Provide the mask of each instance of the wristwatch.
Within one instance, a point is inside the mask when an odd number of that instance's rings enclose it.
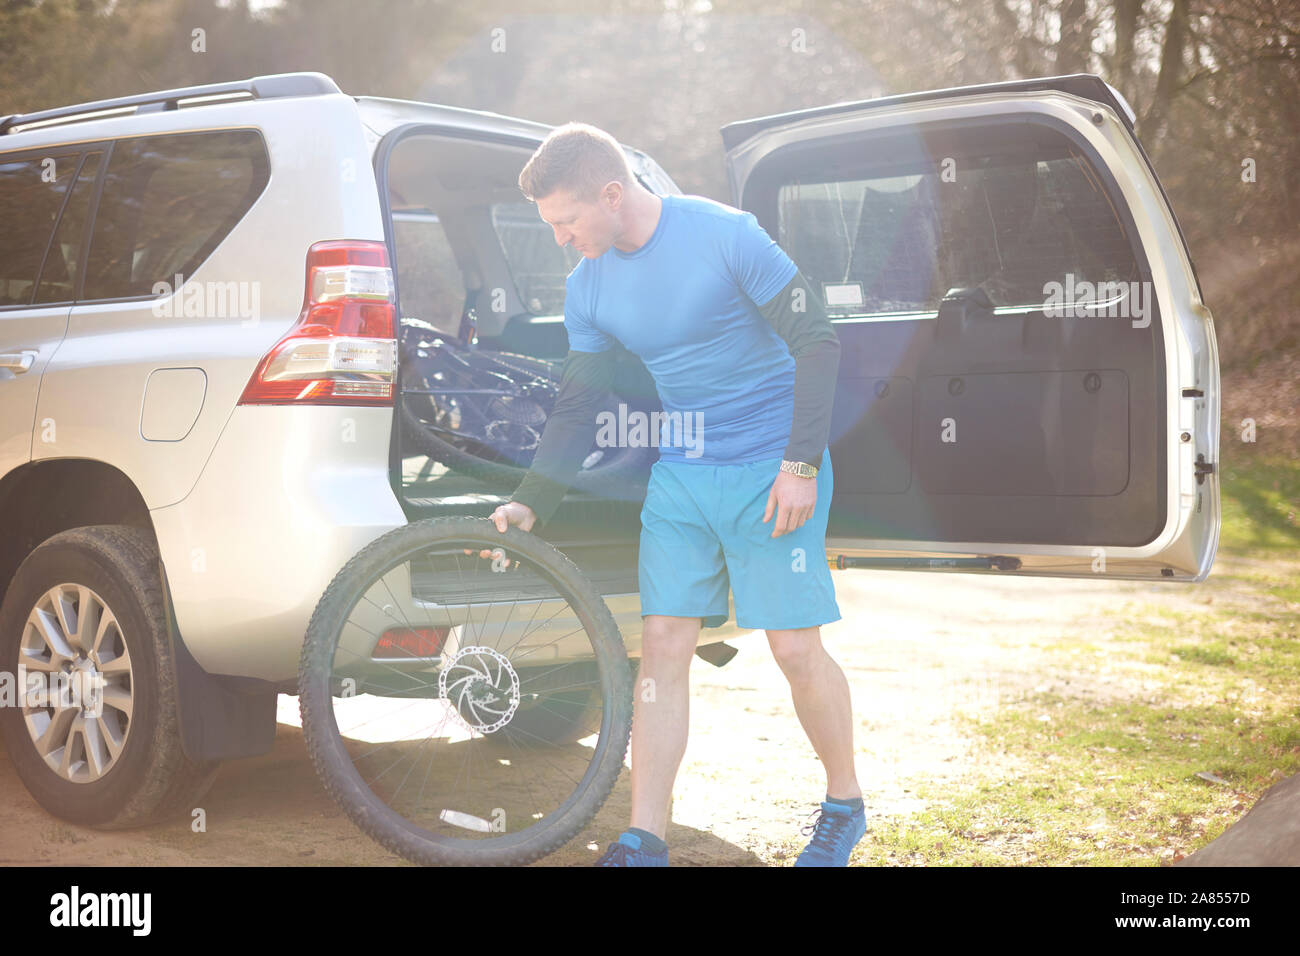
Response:
[[[808,463],[798,461],[782,460],[780,467],[780,471],[789,473],[808,478],[815,478],[818,472],[818,468]]]

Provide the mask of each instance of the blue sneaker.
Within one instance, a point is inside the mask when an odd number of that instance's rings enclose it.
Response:
[[[851,852],[866,833],[865,809],[853,810],[840,804],[821,802],[816,821],[803,827],[801,833],[806,834],[812,833],[812,839],[795,861],[794,867],[842,867],[847,866]]]
[[[637,835],[624,831],[616,842],[610,844],[605,854],[596,862],[595,866],[669,866],[667,849],[657,854],[641,848],[642,841]]]

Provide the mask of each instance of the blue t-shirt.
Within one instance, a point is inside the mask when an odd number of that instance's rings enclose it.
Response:
[[[781,291],[796,274],[798,268],[758,223],[754,215],[700,196],[664,196],[657,228],[646,243],[630,254],[613,247],[595,259],[583,258],[566,279],[565,325],[571,350],[597,353],[611,347],[615,338],[642,360],[653,377],[666,417],[660,421],[660,459],[705,464],[738,464],[782,456],[791,437],[795,362],[784,340],[757,309]]]

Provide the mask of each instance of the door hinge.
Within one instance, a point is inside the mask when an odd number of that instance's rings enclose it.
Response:
[[[1198,453],[1194,468],[1194,472],[1198,485],[1203,484],[1206,475],[1215,474],[1215,464],[1210,462],[1205,461],[1204,454]]]

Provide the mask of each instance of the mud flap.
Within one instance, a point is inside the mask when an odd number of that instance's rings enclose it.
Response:
[[[193,761],[221,760],[260,755],[271,751],[276,729],[277,690],[274,684],[259,679],[208,674],[193,658],[179,633],[165,568],[160,560],[159,565],[173,667],[183,748],[187,757]]]

